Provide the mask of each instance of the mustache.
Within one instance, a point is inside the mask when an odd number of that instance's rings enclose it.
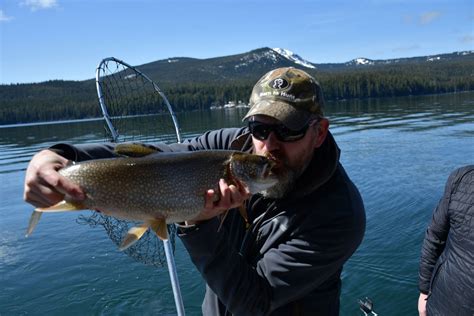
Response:
[[[287,159],[283,156],[277,153],[272,153],[268,152],[263,155],[275,163],[275,167],[274,165],[273,170],[278,177],[282,177],[284,178],[292,169],[289,165]]]
[[[276,152],[272,153],[273,152],[267,152],[263,155],[267,158],[277,163],[286,163],[286,159],[280,154]]]

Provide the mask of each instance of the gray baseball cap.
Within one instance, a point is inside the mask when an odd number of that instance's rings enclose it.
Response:
[[[282,122],[284,125],[293,130],[300,130],[308,123],[311,118],[318,117],[323,117],[323,113],[324,101],[321,88],[318,82],[311,76],[302,70],[290,67],[275,69],[265,74],[254,86],[250,99],[250,110],[242,120],[246,120],[255,115],[264,115],[272,117]]]

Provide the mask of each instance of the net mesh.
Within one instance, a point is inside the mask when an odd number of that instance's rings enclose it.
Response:
[[[162,93],[156,85],[138,70],[115,58],[107,58],[102,61],[97,69],[97,78],[99,99],[102,103],[104,115],[108,117],[111,124],[106,126],[106,140],[117,142],[144,142],[148,143],[156,141],[170,143],[179,141],[178,133]],[[149,229],[139,241],[124,251],[129,256],[142,263],[159,267],[166,266],[166,259],[163,242]],[[138,225],[141,223],[123,220],[92,211],[90,216],[81,215],[77,221],[81,224],[86,224],[93,227],[102,226],[112,241],[118,246],[130,228]],[[168,225],[169,240],[174,251],[175,247],[176,229],[175,225]]]
[[[105,59],[98,68],[98,85],[101,91],[99,98],[102,98],[104,107],[112,124],[118,135],[115,141],[119,142],[130,141],[159,141],[169,143],[178,141],[177,134],[173,120],[162,93],[154,82],[150,80],[135,68],[131,67],[116,59]],[[111,130],[107,129],[107,140],[114,140]]]
[[[135,244],[123,251],[125,253],[132,258],[137,261],[147,265],[152,265],[158,267],[162,267],[166,265],[166,256],[162,241],[149,229]],[[91,212],[90,216],[80,215],[76,221],[80,224],[89,225],[92,227],[102,226],[109,237],[118,247],[129,229],[132,227],[140,225],[140,223],[131,221],[122,220],[95,212]],[[176,229],[174,225],[168,225],[169,240],[172,246],[173,253],[175,249]]]

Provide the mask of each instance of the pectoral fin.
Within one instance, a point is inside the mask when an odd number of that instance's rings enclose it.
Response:
[[[146,156],[153,153],[160,152],[156,148],[139,143],[124,143],[120,144],[117,144],[114,149],[115,153],[126,156],[131,157],[141,157]]]
[[[64,200],[50,207],[44,208],[36,208],[35,211],[38,212],[60,212],[75,211],[88,209],[85,206],[80,203],[70,202]]]
[[[168,237],[168,233],[166,221],[165,219],[156,219],[158,220],[151,221],[150,224],[151,229],[152,229],[161,240],[166,240],[170,237]]]
[[[128,230],[127,234],[124,239],[123,239],[119,248],[120,251],[126,250],[128,248],[138,241],[148,229],[150,225],[146,224],[142,224],[144,225],[137,227],[133,227]]]

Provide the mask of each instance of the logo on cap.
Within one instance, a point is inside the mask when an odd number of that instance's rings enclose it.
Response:
[[[287,87],[288,87],[289,84],[288,81],[282,78],[277,78],[272,81],[271,86],[274,89],[283,89]]]

